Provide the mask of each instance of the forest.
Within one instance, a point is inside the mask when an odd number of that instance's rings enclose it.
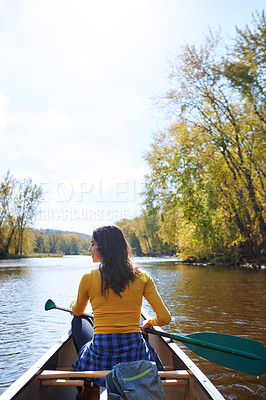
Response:
[[[0,184],[0,256],[2,257],[10,254],[21,255],[31,246],[31,236],[28,229],[36,213],[41,200],[42,192],[42,188],[32,182],[30,178],[20,181],[14,178],[9,170]]]
[[[43,229],[38,230],[31,230],[30,233],[32,237],[32,241],[33,245],[32,250],[35,253],[41,254],[58,255],[81,255],[90,254],[88,251],[90,244],[91,236],[83,234],[72,232],[68,232],[57,230]]]
[[[236,35],[230,44],[226,43],[220,32],[209,32],[200,46],[184,45],[170,62],[169,89],[158,101],[170,121],[169,128],[164,131],[157,132],[145,157],[149,167],[149,172],[145,179],[143,215],[131,222],[131,226],[125,221],[121,223],[128,231],[142,232],[139,238],[144,246],[151,251],[164,248],[171,249],[182,259],[222,261],[237,263],[253,263],[257,265],[266,264],[266,228],[265,223],[266,185],[265,153],[266,123],[266,22],[264,12],[253,15],[251,26],[247,26],[243,29],[236,28]],[[139,225],[146,222],[144,231]],[[149,228],[150,223],[155,230]]]
[[[34,184],[31,179],[18,180],[13,177],[10,171],[8,171],[0,184],[0,257],[4,258],[12,256],[33,255],[41,254],[46,255],[59,255],[88,254],[88,249],[90,245],[90,236],[71,232],[65,232],[53,230],[34,230],[32,227],[33,219],[37,212],[42,199],[42,187]]]
[[[251,24],[236,30],[235,37],[228,43],[219,32],[208,32],[200,45],[185,44],[169,62],[169,90],[157,100],[157,106],[165,112],[168,128],[155,133],[145,157],[149,170],[145,178],[141,215],[131,220],[116,221],[124,231],[131,244],[135,255],[177,255],[181,260],[266,265],[266,170],[265,166],[266,112],[266,22],[264,12],[253,14]],[[89,239],[73,233],[64,234],[39,232],[30,229],[42,197],[42,188],[28,179],[16,181],[9,170],[0,184],[0,256],[6,256],[10,254],[20,255],[31,252],[45,253],[82,254],[89,246]]]

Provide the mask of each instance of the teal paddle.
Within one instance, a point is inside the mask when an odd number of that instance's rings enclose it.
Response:
[[[151,328],[144,330],[148,333],[170,338],[183,343],[192,351],[202,357],[208,360],[223,366],[239,371],[258,376],[264,373],[266,369],[266,349],[262,343],[247,338],[212,332],[195,333],[183,336],[175,334],[171,334]]]
[[[253,375],[260,375],[264,373],[266,369],[266,350],[262,343],[249,339],[232,335],[210,332],[195,333],[183,336],[180,335],[167,333],[163,331],[159,331],[152,328],[148,328],[144,331],[148,333],[170,338],[183,343],[192,351],[205,359],[226,367]],[[45,310],[58,309],[63,311],[72,312],[72,309],[58,306],[50,299],[46,301]],[[93,315],[84,313],[85,316],[93,317]]]
[[[72,309],[70,308],[63,307],[59,306],[56,305],[53,300],[49,299],[48,299],[45,304],[45,310],[47,311],[53,309],[57,309],[71,313],[72,313]],[[93,317],[93,315],[91,314],[82,313],[84,314],[81,314],[89,317]]]

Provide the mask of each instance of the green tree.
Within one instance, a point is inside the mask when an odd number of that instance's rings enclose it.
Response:
[[[226,77],[230,80],[232,86],[238,90],[246,101],[247,106],[252,108],[256,116],[265,124],[266,122],[266,106],[265,102],[266,94],[266,21],[264,11],[262,11],[261,16],[257,11],[252,20],[253,29],[247,26],[243,29],[237,28],[237,34],[234,45],[230,53],[230,58],[224,60]]]
[[[0,184],[0,229],[2,226],[6,219],[9,212],[10,206],[11,201],[14,189],[14,183],[13,178],[11,175],[10,171],[8,171],[5,176],[3,181]]]
[[[80,236],[79,234],[69,233],[70,234],[65,234],[61,235],[60,250],[66,255],[76,255],[80,254]]]
[[[59,253],[60,243],[60,235],[58,234],[49,234],[47,240],[48,241],[49,253],[54,254],[55,254]]]
[[[6,175],[3,180],[0,184],[0,253],[5,254],[8,241],[10,242],[14,232],[12,225],[10,226],[9,222],[13,222],[10,214],[11,212],[11,208],[12,198],[14,190],[14,181],[11,175],[10,171],[7,171]]]
[[[134,255],[139,256],[156,253],[160,254],[164,252],[168,253],[168,254],[173,252],[173,248],[166,241],[162,239],[159,233],[159,217],[155,212],[148,213],[143,210],[142,215],[131,220],[124,219],[116,223],[122,228],[124,233],[132,248]]]
[[[76,234],[70,234],[71,246],[71,254],[80,254],[80,235]]]
[[[33,244],[31,234],[27,230],[37,210],[42,193],[42,189],[32,183],[31,179],[25,179],[24,181],[20,182],[14,179],[9,170],[0,185],[0,253],[3,255],[7,255],[10,251],[21,255],[23,251],[23,242],[25,238],[25,248],[32,250]]]
[[[45,233],[42,231],[34,232],[35,244],[34,252],[39,253],[45,253],[47,252],[46,239]]]
[[[141,247],[140,242],[135,232],[133,232],[130,237],[129,241],[134,255],[137,256],[142,256],[143,254]]]
[[[184,254],[208,258],[224,252],[227,248],[231,253],[242,244],[251,258],[261,258],[265,250],[265,167],[263,150],[265,143],[265,122],[263,118],[263,107],[265,107],[265,97],[263,92],[253,91],[244,92],[228,73],[233,70],[234,60],[230,61],[230,51],[225,58],[225,49],[220,35],[209,34],[204,44],[198,48],[188,45],[184,47],[172,65],[171,88],[166,96],[168,110],[174,111],[176,123],[165,132],[157,134],[146,158],[150,166],[150,172],[146,178],[145,203],[147,209],[156,209],[161,215],[161,235],[169,238],[169,234]],[[265,77],[265,59],[259,59],[263,64],[256,69],[257,82],[261,83]],[[265,41],[265,25],[256,25],[257,43]],[[239,46],[239,34],[243,40],[241,31],[237,30],[236,45],[234,49],[234,58]],[[172,232],[167,229],[170,220]]]
[[[25,230],[27,226],[32,223],[33,218],[35,215],[40,202],[40,199],[42,195],[42,188],[31,182],[33,181],[29,178],[17,183],[18,191],[15,197],[14,202],[14,207],[16,226],[17,234],[17,238],[15,252],[21,255],[23,251],[23,241]]]
[[[91,237],[87,237],[87,236],[80,235],[79,242],[79,248],[80,254],[89,254],[88,250],[90,246]]]

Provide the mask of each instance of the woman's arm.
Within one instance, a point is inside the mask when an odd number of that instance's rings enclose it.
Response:
[[[144,322],[143,326],[142,324],[143,329],[144,329],[152,325],[153,326],[161,326],[169,324],[171,320],[171,316],[167,308],[162,300],[152,279],[147,273],[146,275],[146,280],[147,280],[145,285],[144,296],[147,300],[153,309],[156,315],[156,316]]]
[[[71,305],[72,310],[74,315],[78,315],[77,316],[81,315],[84,311],[88,303],[89,299],[88,291],[89,285],[89,274],[85,274],[82,278],[79,285],[77,300],[73,301]]]

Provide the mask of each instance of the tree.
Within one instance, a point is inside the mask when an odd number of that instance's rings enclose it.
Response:
[[[60,245],[60,235],[58,234],[49,234],[47,240],[48,240],[48,244],[49,248],[48,252],[52,254],[56,254],[59,253]]]
[[[132,249],[134,255],[137,256],[141,256],[143,255],[142,250],[140,244],[140,242],[135,232],[133,232],[129,240],[130,240],[130,245]]]
[[[0,254],[5,252],[6,244],[6,240],[7,242],[10,236],[10,242],[13,235],[13,227],[8,223],[13,221],[10,214],[10,210],[14,188],[14,181],[9,170],[3,180],[0,184]]]
[[[252,107],[257,117],[264,123],[266,123],[266,105],[265,103],[266,95],[266,21],[264,12],[263,10],[261,16],[258,12],[252,17],[253,30],[247,26],[243,29],[237,28],[237,34],[234,46],[230,52],[230,59],[225,59],[224,61],[226,77],[230,80],[232,86],[236,88],[242,95],[246,102],[247,105]]]
[[[21,255],[23,251],[23,239],[27,239],[25,243],[28,249],[32,249],[32,235],[28,232],[26,233],[27,229],[31,223],[39,205],[42,192],[42,188],[32,183],[32,179],[26,179],[21,182],[14,179],[9,170],[0,185],[0,252],[2,255],[6,255],[11,251],[17,254]]]
[[[80,236],[79,234],[69,233],[70,234],[65,234],[61,235],[60,245],[60,249],[64,254],[69,255],[75,255],[80,254]]]
[[[46,253],[47,251],[46,241],[47,242],[45,235],[43,231],[39,231],[41,232],[33,232],[35,240],[35,245],[34,252],[37,253]]]
[[[16,225],[17,233],[16,254],[22,254],[23,248],[23,238],[25,229],[32,221],[36,213],[37,208],[40,202],[40,199],[42,195],[42,188],[31,182],[33,181],[29,178],[18,183],[18,192],[16,195],[14,203],[15,205]]]
[[[265,165],[263,148],[265,144],[265,122],[264,118],[265,102],[264,86],[266,65],[265,48],[266,32],[264,14],[252,34],[248,27],[244,33],[238,30],[234,50],[226,53],[221,36],[209,33],[204,44],[198,48],[188,45],[183,48],[172,65],[171,88],[165,97],[167,109],[174,113],[176,122],[170,129],[157,135],[146,158],[150,166],[150,173],[146,176],[145,203],[147,209],[155,208],[162,216],[160,233],[164,236],[167,231],[166,226],[169,222],[169,216],[174,229],[173,238],[179,247],[187,254],[193,253],[201,257],[209,258],[223,252],[226,247],[231,251],[244,246],[250,258],[262,258],[265,251]],[[245,71],[255,71],[251,79],[245,84],[240,73],[233,79],[233,71],[240,71],[238,59],[246,60]],[[254,53],[258,54],[257,60],[251,57]]]
[[[155,212],[148,213],[143,210],[143,212],[140,216],[135,218],[131,220],[125,219],[117,222],[117,225],[121,227],[124,233],[132,248],[134,255],[139,256],[156,253],[160,254],[164,252],[168,254],[173,252],[173,248],[165,241],[163,241],[159,234],[159,217]]]
[[[0,228],[2,227],[5,220],[9,212],[9,209],[14,189],[14,183],[13,178],[11,175],[10,171],[8,170],[5,177],[4,178],[3,182],[1,182],[0,187]]]

